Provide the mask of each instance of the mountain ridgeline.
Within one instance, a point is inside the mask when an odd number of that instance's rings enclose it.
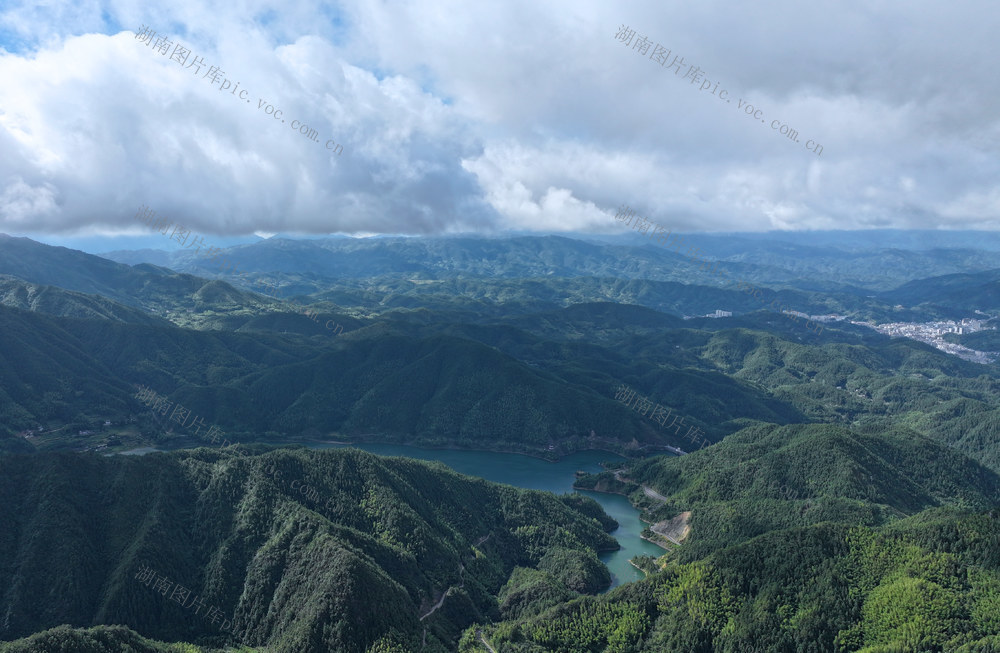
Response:
[[[988,330],[940,335],[942,341],[996,352],[1000,286],[994,234],[878,232],[863,244],[837,233],[692,236],[734,278],[761,288],[758,298],[705,272],[694,260],[636,237],[271,239],[227,251],[245,272],[231,275],[186,252],[117,252],[109,259],[0,235],[0,638],[0,652],[220,650],[509,653],[812,652],[819,653],[996,652],[1000,644],[1000,366],[963,360],[934,343],[883,335],[865,323],[977,318]],[[593,448],[624,455],[600,474],[578,473],[577,488],[625,494],[648,524],[643,534],[664,552],[632,559],[647,577],[600,595],[611,580],[597,553],[615,548],[614,521],[591,498],[521,490],[457,474],[442,465],[344,450],[313,452],[300,443],[335,440],[526,453],[550,459]],[[781,308],[826,316],[820,334]],[[174,451],[138,456],[98,456],[149,446]],[[236,445],[215,448],[194,419]],[[644,399],[629,406],[615,398],[623,385]],[[156,403],[138,400],[139,388],[157,393]],[[685,437],[694,431],[708,444],[702,449]],[[693,453],[656,457],[669,446]],[[276,298],[256,292],[270,283]]]
[[[106,457],[64,454],[7,455],[0,457],[0,521],[5,525],[0,543],[0,587],[5,588],[0,607],[0,638],[10,640],[61,625],[122,624],[158,641],[199,641],[220,647],[234,638],[219,628],[224,617],[252,645],[279,651],[379,651],[390,645],[406,650],[446,651],[467,625],[499,617],[496,598],[517,568],[543,574],[553,597],[565,598],[607,587],[611,579],[595,552],[618,547],[605,530],[616,526],[592,500],[573,495],[560,500],[547,493],[523,490],[458,475],[445,467],[401,458],[382,458],[355,450],[246,452],[201,449],[180,453]],[[145,565],[198,597],[221,612],[220,623],[207,621],[151,585],[135,578]]]
[[[501,623],[466,630],[459,651],[482,652],[486,641],[498,651],[649,651],[737,652],[742,651],[854,651],[865,653],[920,651],[987,653],[1000,646],[1000,477],[964,456],[910,432],[862,434],[827,425],[774,427],[750,426],[708,449],[681,457],[660,457],[624,464],[618,470],[580,479],[577,486],[630,493],[655,530],[687,514],[689,531],[659,559],[639,561],[650,576],[599,597],[577,597],[536,614],[510,616]]]

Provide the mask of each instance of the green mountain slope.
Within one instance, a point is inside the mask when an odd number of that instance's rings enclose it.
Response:
[[[774,334],[731,330],[710,335],[696,334],[688,343],[695,355],[722,373],[752,385],[767,388],[773,398],[793,406],[810,420],[886,430],[899,426],[909,428],[949,446],[953,446],[996,471],[1000,471],[1000,443],[995,436],[1000,425],[1000,380],[995,367],[966,362],[921,343],[862,332],[855,338],[842,331],[817,347]],[[661,360],[670,356],[668,343],[655,345]]]
[[[603,597],[583,597],[548,609],[537,616],[467,629],[459,649],[462,653],[486,652],[484,640],[496,650],[529,653],[689,651],[695,653],[782,652],[786,651],[884,653],[923,651],[988,653],[1000,646],[1000,523],[995,514],[937,510],[922,513],[892,529],[826,524],[777,531],[717,552],[700,561],[670,566],[645,580],[618,588]]]
[[[932,507],[948,505],[979,511],[1000,504],[1000,475],[956,451],[906,429],[862,434],[832,425],[798,425],[779,427],[759,423],[732,435],[711,448],[680,457],[662,456],[634,462],[620,475],[625,483],[616,482],[611,471],[579,480],[577,487],[614,489],[631,493],[634,501],[647,507],[646,521],[664,521],[690,510],[690,536],[671,555],[686,562],[700,559],[721,547],[730,546],[774,530],[831,521],[853,525],[878,526]],[[639,486],[645,486],[668,498],[665,503],[648,498]]]
[[[30,283],[11,276],[0,275],[0,304],[10,307],[39,312],[57,316],[102,319],[148,325],[167,326],[169,322],[148,313],[99,296],[64,290],[60,288]]]
[[[1000,644],[1000,477],[962,454],[908,431],[863,434],[828,425],[777,426],[757,423],[711,447],[679,458],[663,456],[625,463],[615,471],[582,478],[577,486],[630,493],[633,500],[646,507],[644,519],[659,523],[685,513],[690,531],[659,560],[639,561],[649,574],[645,580],[617,588],[606,595],[565,600],[535,589],[536,603],[524,610],[515,602],[504,612],[505,622],[472,626],[462,636],[459,650],[465,653],[496,651],[540,652],[692,652],[785,651],[889,653],[912,651],[988,653]],[[530,592],[538,572],[525,572],[517,579]]]
[[[252,645],[266,644],[280,651],[368,651],[386,637],[417,646],[426,637],[427,651],[444,651],[465,625],[497,615],[495,597],[516,567],[551,567],[551,556],[558,555],[583,591],[606,587],[611,578],[594,553],[617,546],[588,505],[583,513],[572,508],[589,500],[562,501],[546,493],[516,489],[456,474],[443,466],[399,458],[384,459],[355,450],[317,452],[280,450],[258,455],[236,455],[239,451],[199,450],[139,457],[54,454],[0,457],[0,521],[6,525],[0,537],[1,638],[12,639],[64,623],[78,625],[123,624],[148,637],[166,641],[202,641],[213,646],[232,641],[216,622],[207,620],[135,576],[142,565],[199,596]]]
[[[993,269],[972,273],[959,273],[913,280],[895,289],[879,294],[887,302],[904,303],[908,305],[923,303],[949,307],[977,308],[981,310],[1000,310],[1000,270]]]
[[[439,336],[420,340],[389,331],[376,331],[358,340],[194,331],[170,327],[161,329],[94,320],[56,318],[0,307],[0,326],[8,336],[0,345],[0,388],[7,393],[0,405],[9,431],[21,431],[45,420],[110,420],[119,423],[134,414],[143,430],[161,433],[173,429],[166,419],[154,420],[151,412],[132,397],[136,383],[146,386],[242,439],[258,438],[265,432],[307,435],[339,433],[359,437],[374,433],[382,439],[454,444],[478,448],[546,451],[551,442],[563,442],[570,451],[583,446],[591,431],[622,448],[634,438],[659,443],[662,439],[649,424],[607,396],[563,384],[482,344]]]
[[[195,646],[183,643],[165,643],[145,638],[124,626],[99,626],[83,629],[76,629],[63,625],[11,642],[0,642],[0,653],[117,653],[123,651],[134,653],[215,653],[221,649]],[[258,649],[245,648],[241,650],[249,651]]]
[[[18,238],[0,234],[0,274],[9,275],[35,284],[53,286],[73,291],[99,295],[132,306],[149,308],[151,299],[168,294],[175,300],[180,296],[193,292],[205,282],[189,275],[179,275],[169,270],[146,264],[133,267],[67,248],[49,246],[24,238]]]

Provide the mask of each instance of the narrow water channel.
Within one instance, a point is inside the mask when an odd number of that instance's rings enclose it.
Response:
[[[611,453],[592,451],[575,453],[555,463],[524,455],[476,451],[423,449],[410,446],[386,444],[345,445],[318,443],[309,445],[313,449],[341,448],[351,446],[379,455],[388,456],[402,456],[424,460],[440,461],[460,473],[522,488],[550,491],[556,494],[572,492],[576,471],[596,472],[601,471],[600,461],[622,460],[620,456]],[[620,550],[599,555],[612,574],[612,587],[642,578],[643,574],[627,561],[638,555],[662,556],[663,549],[642,539],[640,535],[644,525],[639,519],[639,513],[624,496],[584,491],[580,493],[594,498],[610,516],[619,522],[619,528],[612,533],[621,546]],[[136,454],[145,453],[156,449],[149,447],[124,453]]]
[[[601,471],[600,461],[623,460],[620,456],[607,452],[591,451],[575,453],[555,463],[524,455],[462,450],[431,450],[402,445],[380,444],[350,445],[378,455],[399,456],[442,462],[458,472],[522,488],[551,491],[556,494],[572,492],[576,471],[596,472]],[[619,528],[611,534],[620,542],[621,550],[600,554],[600,558],[610,570],[612,577],[611,589],[623,583],[640,579],[644,575],[627,561],[638,555],[662,555],[665,550],[639,537],[644,525],[639,519],[639,513],[624,496],[593,492],[582,491],[580,493],[592,497],[619,523]],[[349,445],[323,445],[312,448],[336,448]]]

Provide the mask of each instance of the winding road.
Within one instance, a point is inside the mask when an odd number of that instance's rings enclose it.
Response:
[[[651,488],[645,485],[641,485],[643,491],[647,497],[666,503],[668,499]],[[629,479],[622,478],[621,474],[623,474],[625,470],[616,470],[613,475],[617,481],[625,483],[632,483]]]
[[[462,578],[462,582],[456,586],[450,586],[442,595],[440,599],[427,613],[420,617],[420,621],[422,621],[442,606],[447,597],[452,589],[456,587],[460,589],[464,587],[464,565],[460,563],[459,573]]]
[[[665,503],[668,499],[654,490],[644,485],[642,487],[643,491],[647,497],[658,500]]]
[[[491,653],[497,653],[495,649],[491,646],[482,633],[482,629],[477,629],[476,632],[478,639],[488,648]]]
[[[464,563],[460,563],[459,568],[459,574],[461,579],[462,579],[460,584],[451,586],[445,590],[438,602],[426,613],[418,619],[421,621],[428,617],[441,607],[452,589],[457,588],[459,589],[464,588]],[[492,530],[491,532],[476,541],[472,546],[479,546],[486,542],[493,534]]]

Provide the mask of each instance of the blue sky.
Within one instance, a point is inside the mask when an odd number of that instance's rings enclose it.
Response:
[[[806,5],[785,0],[744,7],[719,1],[611,3],[513,0],[487,5],[454,1],[234,2],[29,1],[14,0],[0,5],[0,232],[46,238],[157,242],[131,219],[142,203],[209,238],[247,240],[255,233],[419,234],[541,232],[613,233],[621,230],[610,216],[623,202],[677,231],[737,231],[897,228],[996,230],[1000,211],[1000,115],[995,110],[1000,81],[993,68],[1000,7],[984,0],[955,3],[884,1],[850,6],[828,0]],[[216,83],[134,37],[143,24],[225,72]],[[685,61],[672,70],[651,57],[658,45]],[[293,119],[316,130],[319,144],[294,130]],[[778,132],[786,123],[799,132],[798,143]],[[282,112],[277,119],[265,113],[268,103]],[[343,145],[338,156],[326,144]]]

